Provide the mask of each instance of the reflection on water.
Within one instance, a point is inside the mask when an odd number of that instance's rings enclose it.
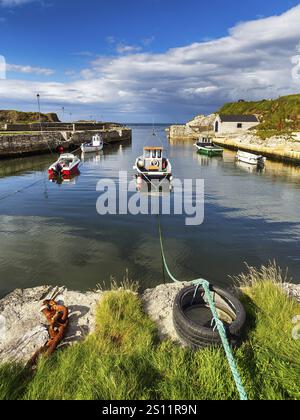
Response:
[[[101,152],[93,153],[82,153],[81,156],[81,161],[85,163],[88,163],[98,165],[101,163],[101,158],[103,158],[104,154],[102,150]]]
[[[41,156],[27,157],[15,159],[4,160],[0,160],[0,178],[11,176],[21,175],[27,172],[38,171],[43,170],[47,167],[48,168],[54,159],[49,155],[43,155]]]
[[[253,165],[243,162],[239,161],[236,161],[236,166],[240,169],[247,172],[248,173],[256,173],[260,174],[261,173],[265,173],[266,169],[266,167],[264,164],[263,166]]]
[[[140,155],[152,128],[143,126],[134,128],[133,142],[105,147],[102,153],[81,155],[82,163],[81,174],[75,181],[59,185],[49,182],[47,170],[56,157],[50,155],[4,161],[0,161],[0,296],[17,287],[27,287],[43,284],[53,284],[66,285],[70,288],[87,290],[104,281],[108,284],[111,276],[121,281],[127,268],[131,278],[140,282],[142,287],[149,287],[161,283],[163,278],[156,217],[143,215],[137,216],[98,216],[96,209],[96,202],[99,196],[96,190],[97,181],[106,177],[119,183],[119,171],[128,170],[128,181],[135,179],[133,167],[135,158]],[[185,226],[185,216],[162,216],[162,223],[166,252],[170,267],[176,276],[183,280],[204,277],[219,285],[227,285],[230,281],[228,276],[237,274],[244,270],[244,262],[258,266],[275,258],[283,268],[288,266],[294,280],[300,282],[300,228],[299,215],[300,193],[300,167],[267,161],[265,171],[258,171],[236,164],[234,152],[225,151],[223,158],[210,158],[198,155],[192,142],[168,142],[164,139],[165,146],[172,164],[175,178],[185,179],[200,178],[205,180],[205,221],[203,225],[191,228]],[[2,197],[16,190],[23,191],[1,201]],[[165,134],[161,127],[160,136]],[[26,189],[29,184],[34,187]]]

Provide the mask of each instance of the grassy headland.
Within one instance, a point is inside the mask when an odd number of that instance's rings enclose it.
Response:
[[[254,129],[258,129],[258,134],[266,138],[274,136],[272,135],[285,134],[294,131],[300,131],[300,94],[296,94],[278,98],[273,100],[265,100],[253,102],[241,101],[242,102],[229,103],[225,104],[218,112],[220,114],[234,115],[235,114],[255,114],[259,116],[261,124]]]
[[[156,326],[143,312],[141,302],[138,296],[131,291],[119,291],[106,292],[97,310],[97,327],[95,333],[87,337],[83,342],[56,353],[49,359],[41,359],[37,369],[33,376],[21,366],[7,365],[0,367],[0,399],[51,400],[93,400],[172,399],[203,400],[207,399],[218,400],[239,399],[223,350],[218,348],[205,349],[197,352],[182,348],[169,341],[160,343],[157,337]],[[300,313],[300,305],[295,301],[286,297],[285,293],[277,282],[282,280],[279,272],[272,267],[258,272],[253,270],[241,279],[243,283],[243,299],[249,316],[249,332],[247,340],[239,349],[235,350],[235,356],[250,399],[300,399],[300,342],[292,339],[292,319]]]
[[[5,123],[14,124],[23,124],[38,123],[40,118],[42,122],[59,122],[58,116],[54,113],[44,114],[36,112],[22,112],[14,110],[0,110],[0,124],[7,124]]]

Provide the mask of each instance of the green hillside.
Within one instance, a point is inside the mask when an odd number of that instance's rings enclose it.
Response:
[[[265,100],[254,102],[250,102],[242,101],[234,103],[227,103],[217,112],[220,114],[234,115],[235,114],[255,114],[259,116],[261,123],[258,127],[261,130],[274,130],[279,131],[300,130],[300,94],[286,96],[271,100]]]
[[[19,123],[24,124],[38,122],[39,120],[39,113],[37,112],[22,112],[14,110],[0,110],[0,124],[10,123],[11,124]],[[48,113],[50,114],[41,114],[41,118],[42,122],[59,122],[59,120],[57,114],[53,113]]]

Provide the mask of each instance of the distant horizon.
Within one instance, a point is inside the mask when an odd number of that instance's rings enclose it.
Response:
[[[153,122],[153,118],[151,121],[142,121],[130,122],[127,120],[114,120],[110,119],[102,120],[94,120],[86,118],[82,118],[71,120],[73,121],[67,120],[63,120],[60,114],[54,111],[43,112],[41,113],[45,115],[50,114],[56,114],[59,119],[61,123],[75,123],[80,121],[84,121],[100,123],[106,123],[110,122],[131,125],[140,125],[155,126],[159,125],[160,126],[183,125],[197,117],[197,116],[202,115],[207,116],[213,114],[217,114],[219,109],[227,104],[223,102],[217,110],[213,111],[209,114],[201,114],[199,113],[194,115],[187,120],[183,121],[179,121],[165,122],[166,121]],[[278,99],[283,97],[300,95],[300,91],[299,93],[292,93],[288,95],[279,96],[271,98],[264,97],[260,100],[256,101],[248,101],[243,99],[246,102],[257,102],[265,100],[270,101]],[[40,112],[37,110],[30,110],[24,111],[26,110],[12,109],[6,109],[2,108],[0,111],[11,112],[15,112],[36,113]],[[240,97],[240,100],[231,102],[229,103],[237,103],[242,100]]]

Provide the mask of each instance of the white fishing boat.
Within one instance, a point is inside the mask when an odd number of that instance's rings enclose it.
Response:
[[[160,179],[158,180],[166,179],[172,182],[172,167],[170,162],[168,158],[164,156],[164,152],[163,147],[145,147],[143,155],[137,158],[135,165],[133,169],[137,171],[137,179],[143,180],[150,181],[154,179]]]
[[[62,176],[68,177],[72,175],[77,173],[79,166],[81,162],[79,158],[76,156],[72,154],[62,154],[57,161],[50,166],[48,170],[49,177]]]
[[[265,157],[261,155],[257,155],[242,151],[238,151],[237,155],[237,159],[238,161],[246,163],[250,165],[262,166],[265,164],[266,160],[266,158]]]
[[[83,153],[93,153],[102,151],[104,146],[104,142],[102,136],[98,134],[96,135],[94,135],[92,139],[92,142],[88,143],[85,143],[81,145],[81,149]]]

